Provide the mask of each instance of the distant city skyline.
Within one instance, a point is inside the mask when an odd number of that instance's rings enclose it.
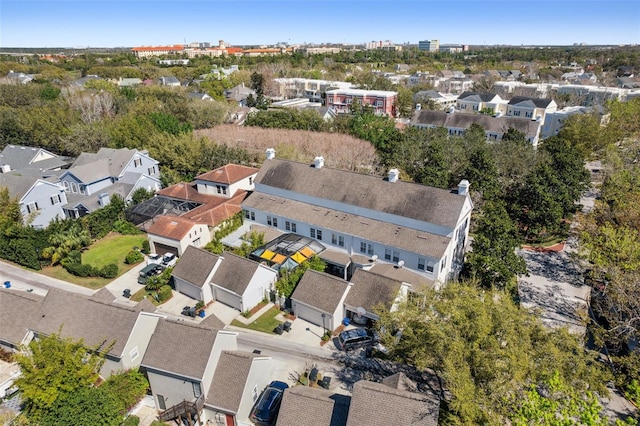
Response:
[[[61,0],[0,0],[0,47],[130,47],[148,45],[170,45],[194,42],[208,42],[215,45],[221,39],[231,45],[271,45],[281,42],[292,44],[315,43],[337,43],[360,44],[372,41],[389,40],[397,44],[417,44],[420,40],[437,39],[443,44],[498,45],[570,45],[577,43],[602,45],[613,44],[640,44],[640,2],[636,0],[619,1],[591,0],[530,1],[522,0],[500,1],[416,0],[282,0],[197,0],[187,1],[161,0]]]

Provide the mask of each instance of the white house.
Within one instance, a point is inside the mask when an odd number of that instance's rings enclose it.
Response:
[[[163,254],[169,252],[175,254],[180,258],[189,246],[203,247],[211,241],[211,234],[206,223],[192,220],[178,216],[159,216],[154,219],[152,224],[147,227],[146,231],[151,251],[156,253]]]
[[[557,109],[557,105],[553,99],[533,98],[515,96],[508,102],[506,115],[510,117],[515,117],[539,121],[544,123],[547,114],[555,112]]]
[[[66,194],[63,188],[59,185],[53,182],[32,176],[25,176],[14,174],[3,174],[0,174],[0,187],[6,187],[11,197],[17,199],[25,226],[29,225],[38,229],[46,228],[52,220],[65,218],[65,213],[63,207],[67,202]]]

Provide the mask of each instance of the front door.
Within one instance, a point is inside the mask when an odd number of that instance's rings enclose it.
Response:
[[[225,414],[226,424],[226,426],[235,426],[234,416],[230,414]]]

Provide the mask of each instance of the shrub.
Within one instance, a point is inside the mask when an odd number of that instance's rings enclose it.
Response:
[[[132,223],[125,220],[116,220],[113,226],[113,230],[121,234],[126,235],[134,235],[142,232]]]
[[[200,300],[198,300],[195,306],[196,311],[197,310],[203,308],[205,305],[204,301]]]
[[[73,275],[81,277],[90,277],[99,276],[99,271],[94,267],[92,265],[79,263],[70,261],[63,261],[62,264],[63,268]]]
[[[148,254],[150,251],[150,244],[148,240],[144,240],[142,244],[142,252],[146,254]]]
[[[122,424],[121,426],[138,426],[140,422],[140,418],[134,415],[129,415]]]
[[[128,264],[136,264],[141,262],[144,260],[144,256],[140,251],[136,250],[131,250],[127,255],[125,258],[125,263]]]
[[[115,264],[109,264],[107,265],[106,265],[100,270],[99,275],[104,278],[115,278],[118,274],[118,266]]]
[[[165,301],[171,298],[172,294],[172,290],[170,286],[168,285],[163,285],[158,291],[158,298],[160,302]]]

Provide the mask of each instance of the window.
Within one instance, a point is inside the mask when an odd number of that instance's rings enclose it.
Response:
[[[532,117],[532,113],[530,112],[525,112],[525,116],[526,118],[530,118]]]
[[[252,399],[255,404],[256,399],[257,401],[258,396],[258,392],[257,385],[255,385],[252,390]]]
[[[273,220],[271,216],[267,216],[267,223],[269,226],[273,226]]]
[[[372,244],[368,244],[367,247],[367,254],[369,255],[373,255],[374,253],[373,246]]]
[[[217,426],[226,426],[226,418],[225,414],[220,412],[216,412],[215,417],[215,421]]]
[[[383,105],[383,101],[381,100],[377,100],[375,103],[376,107],[382,107]]]
[[[391,250],[389,249],[385,249],[384,259],[387,260],[391,260]]]
[[[322,240],[322,230],[316,230],[316,237],[318,240]]]
[[[142,164],[142,159],[140,158],[135,158],[134,161],[134,166],[137,167],[141,166]]]
[[[226,190],[226,186],[216,185],[217,193],[220,194],[226,195],[227,191]]]
[[[34,212],[39,210],[39,206],[38,206],[37,202],[32,202],[34,203],[29,203],[27,206],[27,212],[30,213]]]
[[[314,228],[310,228],[310,237],[315,239],[316,237],[316,230]]]
[[[291,231],[291,223],[289,221],[285,221],[285,230],[287,231]]]
[[[446,255],[445,258],[441,261],[440,270],[440,271],[444,270],[446,265],[447,259]]]
[[[139,355],[138,347],[137,346],[130,351],[130,355],[131,361],[135,360]]]
[[[393,251],[393,258],[392,258],[394,262],[398,262],[399,260],[399,252],[397,251]]]
[[[253,177],[249,177],[249,185],[252,185],[253,183]]]
[[[273,219],[273,226],[277,228],[278,226],[277,218],[275,216]]]
[[[69,192],[70,189],[69,184],[67,181],[63,181],[64,190],[67,192]]]
[[[71,190],[73,193],[77,193],[78,191],[78,187],[76,183],[75,182],[71,182]]]
[[[433,273],[434,269],[434,265],[435,263],[431,261],[428,261],[426,264],[426,271],[429,272]]]
[[[336,245],[337,245],[337,235],[332,233],[331,236],[331,244]]]
[[[350,97],[346,99],[346,103],[349,104],[353,103],[352,102],[352,100]]]
[[[298,232],[296,230],[296,223],[293,223],[292,221],[291,226],[291,231],[294,233]]]
[[[420,270],[425,270],[425,259],[423,258],[418,258],[418,262],[417,269]]]
[[[155,166],[153,166],[148,168],[148,174],[151,175],[155,174],[156,173],[156,169]]]
[[[163,395],[159,395],[158,393],[157,397],[158,401],[158,405],[161,411],[162,410],[166,410],[165,398]]]
[[[518,116],[519,118],[520,114],[520,111],[517,110],[513,112],[514,117],[515,116]]]
[[[344,247],[344,238],[343,236],[339,236],[338,239],[338,244],[340,247]]]
[[[245,217],[246,219],[250,219],[250,211],[246,210],[245,211]]]
[[[194,396],[195,398],[199,398],[201,395],[202,394],[201,387],[200,383],[194,382],[192,382]]]
[[[201,243],[201,239],[200,237],[193,240],[193,245],[196,247],[200,247]]]
[[[255,212],[251,211],[250,214],[252,222],[253,221],[255,221]]]
[[[60,203],[61,203],[61,198],[60,194],[57,194],[51,197],[51,201],[52,205],[54,205]]]
[[[360,252],[362,253],[366,253],[366,244],[365,242],[361,242],[360,245]]]

